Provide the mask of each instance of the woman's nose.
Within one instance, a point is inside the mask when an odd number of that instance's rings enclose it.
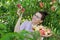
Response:
[[[36,19],[36,16],[34,16],[34,19]]]

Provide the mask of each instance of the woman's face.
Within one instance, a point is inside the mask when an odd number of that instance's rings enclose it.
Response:
[[[38,24],[43,22],[43,20],[41,20],[42,15],[38,12],[34,15],[33,14],[32,21],[33,23]]]

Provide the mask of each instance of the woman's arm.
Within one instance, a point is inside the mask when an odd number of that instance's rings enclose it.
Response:
[[[15,26],[14,31],[15,32],[19,32],[20,24],[21,17],[20,19],[20,16]]]
[[[20,16],[20,8],[19,10],[18,8],[17,13],[19,17],[19,18],[15,26],[14,31],[15,32],[19,32],[20,23],[22,16]]]
[[[19,17],[17,24],[16,24],[14,32],[19,32],[23,30],[25,30],[26,25],[28,21],[27,20],[25,21],[20,25],[20,21],[21,19]]]

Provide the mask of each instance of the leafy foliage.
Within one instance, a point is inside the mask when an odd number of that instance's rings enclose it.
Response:
[[[0,39],[2,40],[37,40],[39,36],[40,39],[40,37],[39,32],[29,32],[24,30],[19,33],[9,33],[4,36],[2,36],[4,37]],[[35,36],[35,34],[36,34],[36,35]]]
[[[52,29],[52,31],[55,34],[54,36],[52,36],[51,38],[49,37],[49,38],[46,38],[44,40],[57,40],[58,39],[59,40],[59,35],[60,35],[60,1],[59,0],[56,0],[56,2],[51,4],[49,3],[52,2],[52,0],[0,0],[0,35],[1,35],[0,38],[6,35],[5,34],[9,34],[5,37],[1,39],[4,40],[6,38],[6,40],[7,40],[7,38],[8,38],[8,40],[13,40],[14,36],[17,38],[16,40],[18,39],[19,40],[20,39],[20,36],[17,36],[21,34],[16,34],[13,31],[14,31],[14,28],[18,18],[18,16],[17,16],[16,12],[17,12],[17,10],[18,8],[17,8],[17,4],[21,4],[25,8],[25,11],[23,15],[23,17],[21,22],[25,21],[26,19],[31,20],[33,14],[35,14],[37,11],[47,11],[49,15],[46,17],[46,19],[44,20],[43,25],[46,26]],[[42,8],[40,7],[40,4],[38,3],[43,2],[44,5],[44,7]],[[52,6],[55,6],[55,10],[52,10],[53,8],[51,9]],[[23,40],[24,36],[22,36],[24,33],[23,34],[21,33],[22,34],[21,37]],[[35,38],[39,36],[35,36]],[[10,33],[10,32],[13,32],[13,33]],[[10,36],[12,39],[10,39]],[[55,36],[56,35],[56,37]],[[15,35],[16,35],[16,36]],[[9,37],[9,38],[8,37]],[[31,39],[32,40],[32,39]]]

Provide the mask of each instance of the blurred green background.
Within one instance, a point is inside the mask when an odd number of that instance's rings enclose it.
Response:
[[[15,40],[23,40],[23,38],[20,39],[18,38],[17,37],[19,37],[18,33],[14,33],[14,28],[17,21],[18,20],[17,10],[18,8],[17,8],[17,4],[21,4],[25,8],[25,11],[23,15],[23,17],[21,21],[21,23],[27,19],[29,20],[31,20],[33,14],[36,13],[37,11],[47,11],[49,15],[45,19],[43,23],[43,25],[48,27],[51,28],[51,29],[55,35],[57,35],[57,36],[52,36],[52,37],[46,38],[44,40],[59,40],[60,39],[59,35],[60,36],[60,0],[0,0],[0,38],[2,38],[2,40],[6,39],[5,40],[14,40],[14,39],[12,39],[13,37],[16,37],[17,39],[15,39]],[[34,38],[33,39],[28,39],[28,40],[35,40]],[[43,2],[43,7],[40,6],[42,5]],[[42,2],[41,5],[39,3]],[[2,37],[6,35],[6,37]],[[9,36],[9,35],[13,35],[13,36]],[[8,39],[11,38],[11,39]],[[11,33],[9,34],[9,33]],[[10,37],[8,38],[8,37]],[[7,34],[7,35],[6,35]]]

